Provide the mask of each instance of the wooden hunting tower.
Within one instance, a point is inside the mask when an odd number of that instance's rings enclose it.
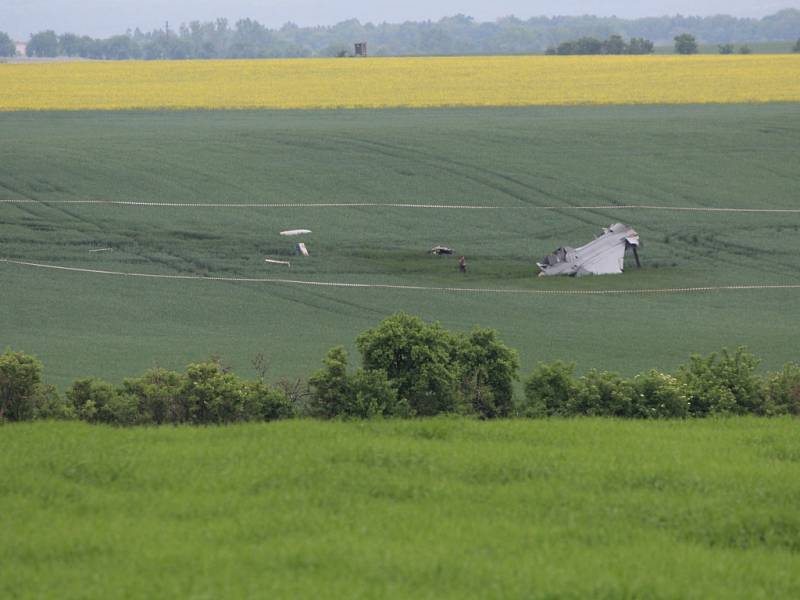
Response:
[[[355,44],[355,57],[367,57],[367,42],[359,42]]]

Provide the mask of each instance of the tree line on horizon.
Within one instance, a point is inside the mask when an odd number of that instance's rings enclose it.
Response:
[[[704,17],[669,16],[632,19],[586,16],[538,17],[523,19],[510,16],[491,22],[477,22],[469,16],[458,15],[434,21],[372,24],[351,19],[332,26],[300,27],[290,22],[279,28],[269,28],[252,19],[241,19],[232,24],[225,18],[210,22],[193,21],[174,30],[160,29],[142,33],[139,29],[106,38],[98,38],[72,33],[57,34],[53,29],[32,34],[27,47],[28,56],[39,57],[65,56],[98,59],[186,59],[350,56],[355,42],[367,42],[370,55],[446,55],[539,53],[582,39],[610,40],[614,35],[635,40],[633,53],[647,53],[637,41],[671,44],[676,36],[688,33],[705,43],[712,44],[795,40],[800,34],[800,9],[786,9],[760,19],[734,17],[723,15]],[[0,56],[13,56],[15,49],[9,35],[0,32]]]

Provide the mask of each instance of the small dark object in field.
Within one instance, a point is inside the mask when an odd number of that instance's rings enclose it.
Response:
[[[439,256],[442,255],[453,255],[454,251],[450,248],[442,246],[437,246],[431,249],[431,254]]]

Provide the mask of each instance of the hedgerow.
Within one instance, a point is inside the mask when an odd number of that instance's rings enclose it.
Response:
[[[532,418],[589,416],[634,419],[676,419],[745,414],[764,416],[800,415],[800,364],[787,363],[781,371],[761,374],[757,370],[760,361],[743,347],[702,356],[694,354],[672,374],[651,370],[628,379],[617,373],[593,369],[577,378],[574,363],[539,363],[523,382],[524,395],[514,401],[514,381],[518,379],[519,362],[515,352],[498,339],[496,331],[477,328],[466,336],[400,312],[383,320],[379,325],[361,334],[355,341],[364,367],[350,371],[347,352],[340,346],[329,350],[320,369],[304,383],[270,385],[261,379],[245,380],[214,360],[189,365],[183,373],[156,368],[116,385],[91,377],[76,379],[63,396],[52,386],[42,383],[42,363],[34,356],[8,350],[0,356],[0,423],[42,419],[72,419],[120,426],[178,424],[204,425],[308,417],[326,419],[404,418],[458,413],[484,419],[511,417]]]

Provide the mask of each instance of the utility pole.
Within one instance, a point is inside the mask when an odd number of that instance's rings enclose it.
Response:
[[[167,20],[165,23],[165,32],[167,37],[169,37],[169,23]]]

